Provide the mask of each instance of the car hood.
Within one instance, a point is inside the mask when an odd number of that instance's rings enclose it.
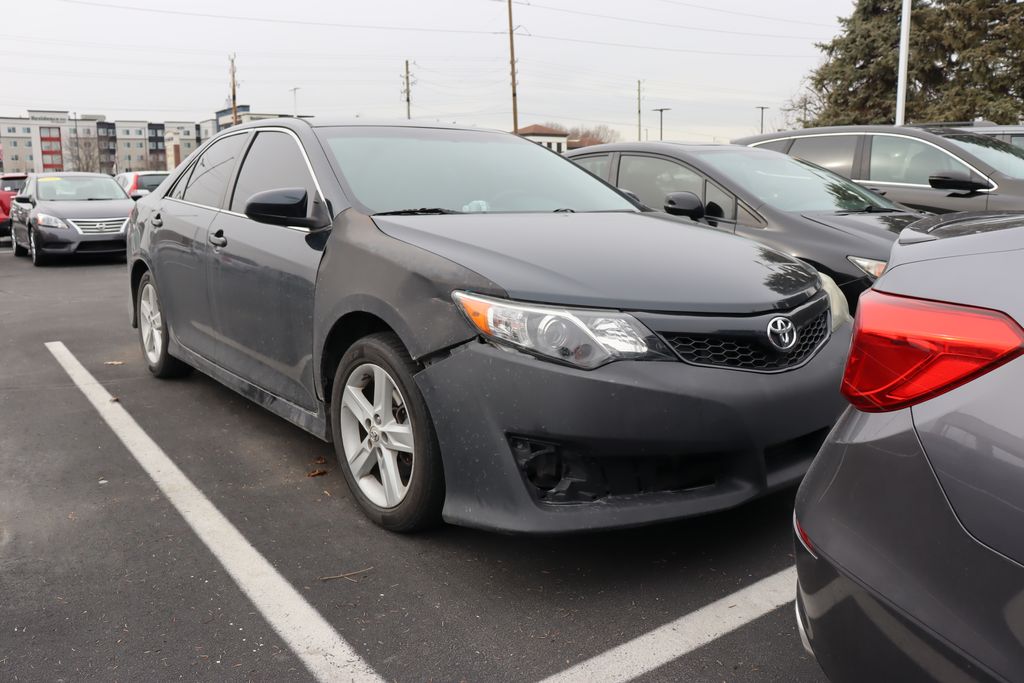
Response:
[[[874,236],[882,236],[890,241],[895,241],[903,229],[925,216],[921,214],[908,212],[888,213],[856,213],[838,214],[827,212],[812,212],[801,214],[805,219],[860,237],[865,235]]]
[[[72,219],[111,218],[128,217],[134,205],[134,201],[130,199],[122,200],[68,201],[39,201],[34,210],[39,213],[43,213],[64,219]]]
[[[532,302],[641,311],[743,314],[788,309],[810,298],[820,287],[816,272],[791,257],[751,241],[652,213],[615,213],[483,214],[396,216],[373,216],[373,220],[385,234],[441,256],[474,271],[502,287],[512,298]]]

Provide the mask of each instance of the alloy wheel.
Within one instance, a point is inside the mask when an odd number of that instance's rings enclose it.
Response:
[[[140,294],[139,311],[139,328],[145,355],[150,364],[155,365],[159,363],[164,341],[162,316],[160,312],[156,290],[152,283],[147,283],[143,288]]]
[[[408,494],[415,467],[415,448],[411,416],[401,392],[394,379],[384,368],[372,363],[364,363],[353,370],[347,378],[342,396],[340,410],[340,429],[346,464],[363,494],[375,505],[382,508],[393,508],[400,504]]]

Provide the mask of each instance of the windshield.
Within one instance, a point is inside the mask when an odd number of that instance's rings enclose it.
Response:
[[[334,127],[319,129],[356,199],[372,213],[392,212],[427,208],[455,212],[470,212],[637,211],[634,206],[609,187],[571,162],[536,144],[515,136],[483,131],[395,127]]]
[[[136,189],[154,191],[167,176],[168,174],[164,173],[162,174],[151,174],[139,175],[137,179]]]
[[[946,139],[958,147],[972,154],[993,168],[997,172],[1014,179],[1024,179],[1024,150],[992,137],[968,134],[962,135],[946,135]]]
[[[725,149],[695,153],[706,165],[730,179],[734,184],[768,205],[785,212],[842,212],[874,210],[893,210],[897,208],[893,203],[841,176],[784,154],[767,150]]]
[[[21,177],[19,178],[4,178],[0,179],[0,191],[11,192],[18,192],[23,189],[26,183],[26,177]]]
[[[123,190],[112,178],[101,176],[44,176],[37,179],[37,194],[39,200],[50,201],[112,200],[126,199],[127,196]]]

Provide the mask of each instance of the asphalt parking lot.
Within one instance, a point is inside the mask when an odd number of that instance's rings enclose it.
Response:
[[[823,676],[801,647],[789,598],[793,590],[791,524],[793,492],[783,492],[729,513],[637,530],[554,538],[509,537],[447,526],[415,537],[390,534],[367,521],[349,496],[330,447],[201,375],[165,382],[149,377],[128,319],[127,277],[123,263],[91,259],[36,268],[0,244],[0,662],[0,680],[311,680],[310,661],[327,658],[319,678],[342,679],[365,666],[386,681],[642,680],[647,681],[821,681]],[[157,481],[139,453],[165,456],[199,493]],[[128,416],[144,437],[126,444],[114,429],[125,420],[89,398],[88,390]],[[268,563],[290,590],[280,591],[254,581],[253,559]],[[71,376],[50,342],[60,342],[88,375]],[[308,629],[299,617],[311,606],[325,626]],[[197,532],[196,518],[227,520],[211,532]],[[332,638],[350,648],[338,654],[314,651]],[[235,529],[241,538],[223,542],[222,529]],[[203,499],[217,514],[190,505]]]

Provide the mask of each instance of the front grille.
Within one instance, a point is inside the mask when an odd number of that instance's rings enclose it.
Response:
[[[780,352],[769,344],[766,333],[760,337],[748,336],[723,336],[663,333],[664,338],[681,359],[691,364],[768,372],[788,369],[804,363],[819,349],[829,336],[829,313],[827,309],[801,326],[797,327],[799,337],[796,346],[788,352]]]
[[[123,217],[119,218],[87,219],[69,219],[66,221],[83,234],[99,234],[120,233],[127,219]]]

